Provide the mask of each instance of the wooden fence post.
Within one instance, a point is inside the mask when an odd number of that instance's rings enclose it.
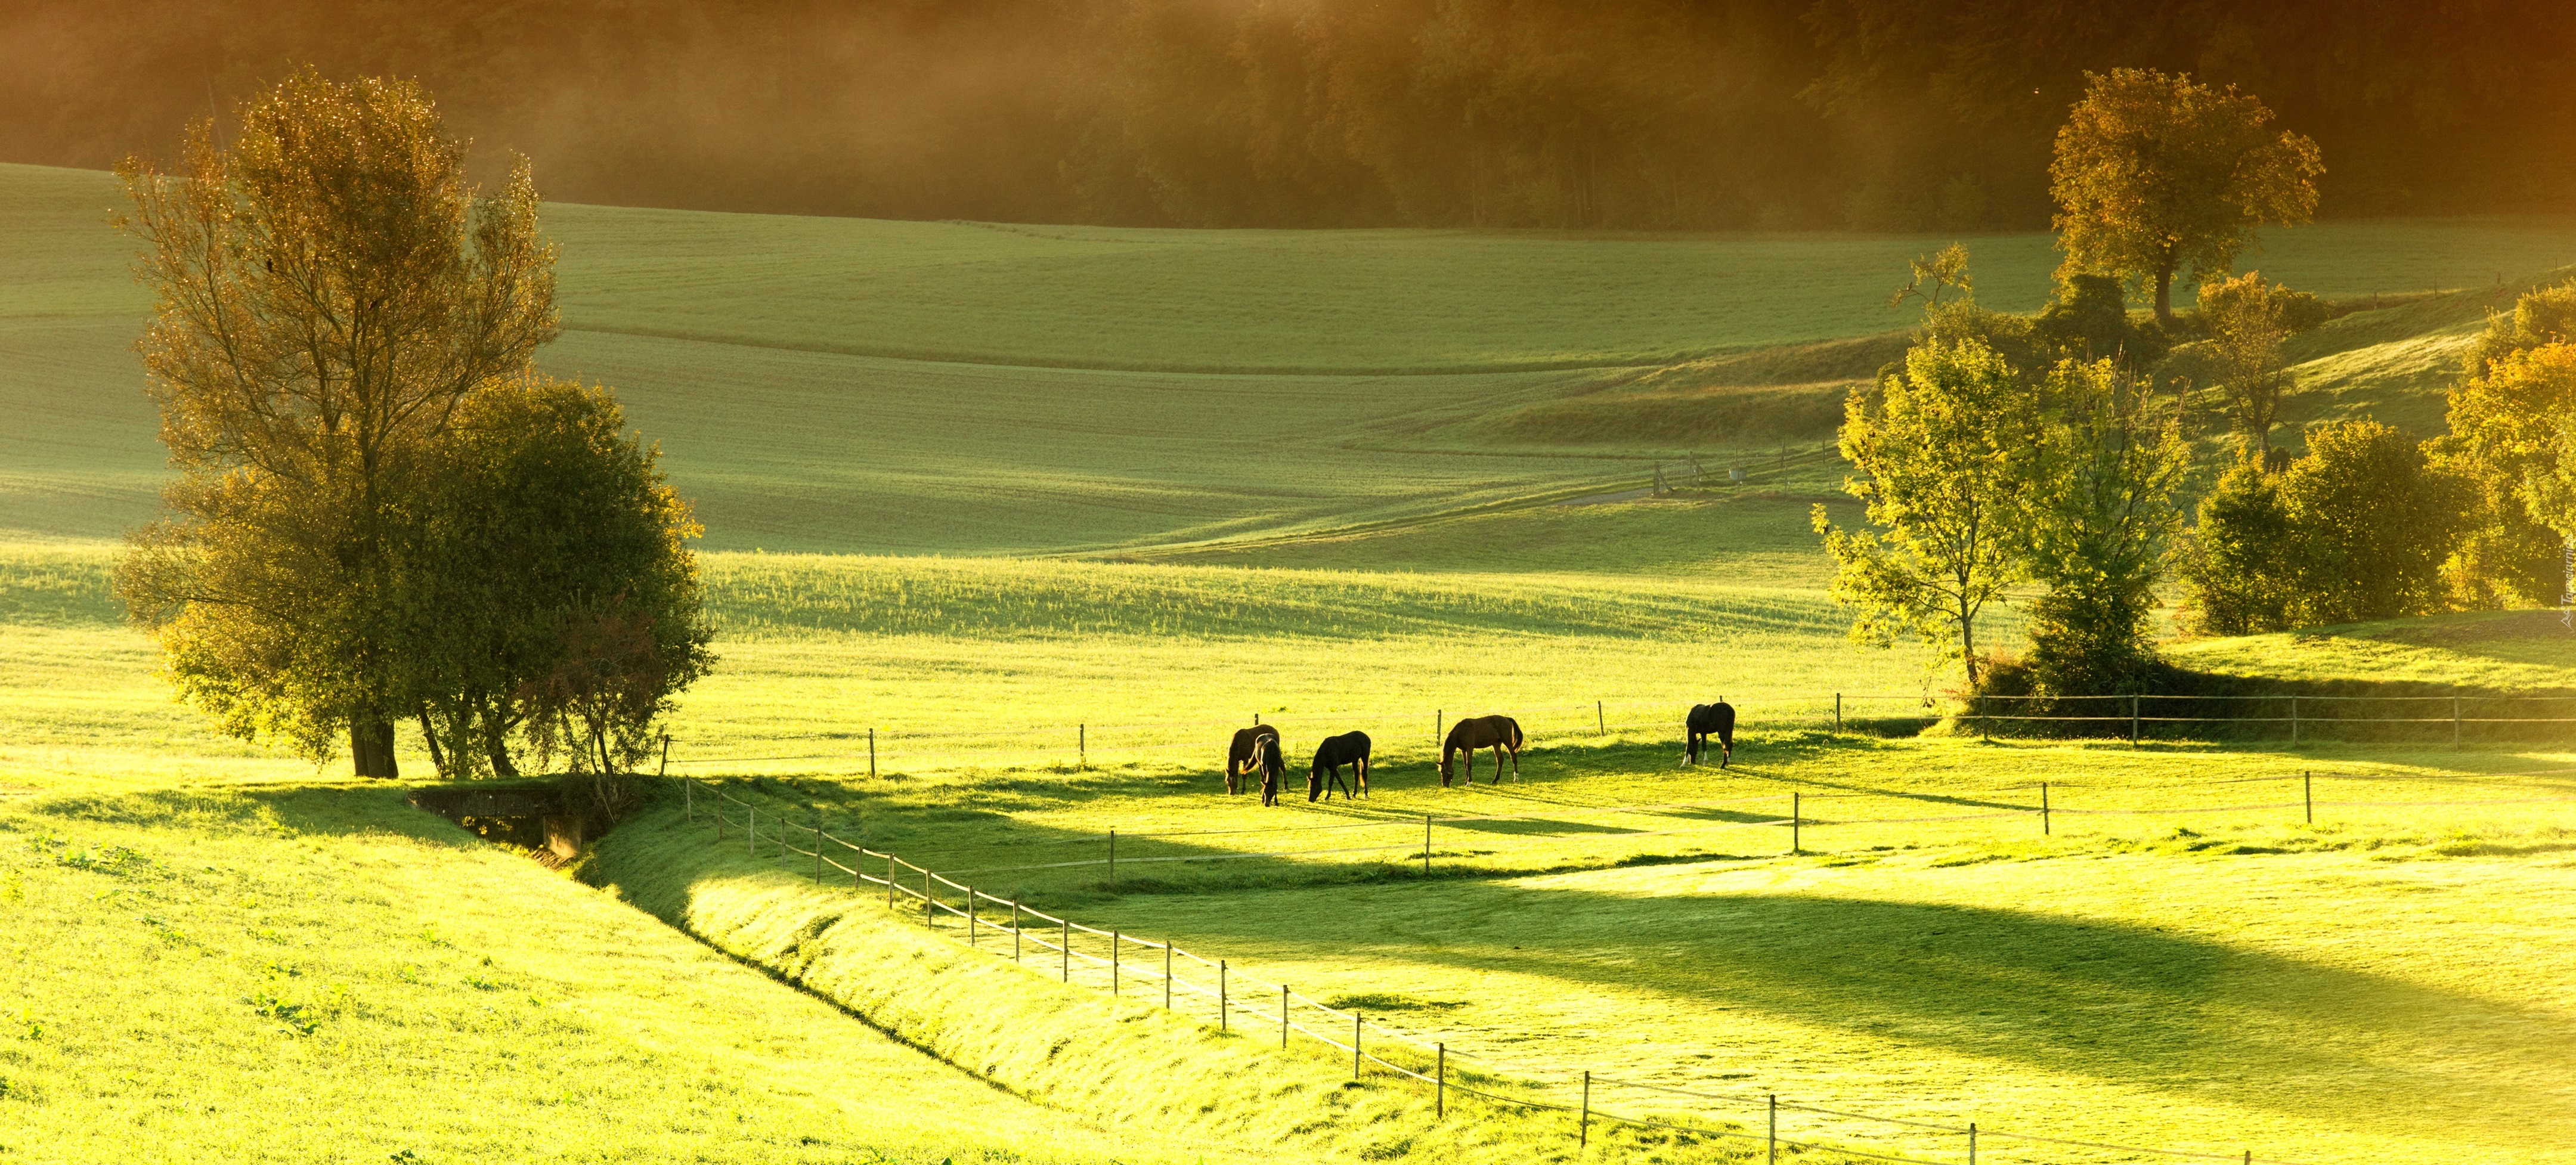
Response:
[[[1975,1165],[1977,1154],[1977,1143],[1978,1139],[1976,1123],[1972,1121],[1968,1128],[1968,1165]]]
[[[1356,1010],[1353,1015],[1354,1020],[1353,1065],[1353,1082],[1361,1080],[1362,1064],[1361,1046],[1362,1042],[1362,1016]]]
[[[1801,814],[1800,804],[1801,800],[1801,794],[1793,790],[1792,836],[1793,840],[1792,857],[1801,853],[1800,836]]]
[[[2141,729],[2140,696],[2133,693],[2132,698],[2132,743],[2134,748],[2140,743]]]
[[[868,731],[869,776],[874,779],[877,775],[876,734],[875,728],[871,727]]]
[[[2303,770],[2302,776],[2303,790],[2303,801],[2306,824],[2314,825],[2313,800],[2312,771]]]
[[[1443,715],[1443,710],[1435,709],[1435,729],[1432,739],[1432,746],[1435,751],[1440,747],[1442,740],[1442,732],[1444,724]]]
[[[887,905],[890,911],[894,906],[896,897],[896,859],[890,852],[887,856],[887,864],[886,883],[888,888],[887,893]]]
[[[1011,925],[1013,936],[1013,955],[1015,963],[1021,962],[1023,953],[1022,944],[1022,932],[1019,913],[1019,906],[1016,900],[1011,900]]]
[[[2043,833],[2046,837],[2053,834],[2048,782],[2042,780],[2040,787],[2042,798]]]
[[[1597,735],[1606,737],[1606,715],[1601,701],[1596,700],[1596,717]]]
[[[1220,1032],[1229,1030],[1229,1009],[1227,971],[1227,962],[1221,958],[1219,966],[1220,974]]]
[[[1290,990],[1284,983],[1281,988],[1281,1021],[1280,1032],[1281,1046],[1284,1051],[1288,1047],[1290,1024]]]
[[[756,814],[756,810],[746,803],[746,835],[748,856],[757,859]]]
[[[932,911],[932,874],[927,868],[923,868],[924,880],[923,894],[924,904],[924,915],[925,929],[930,928],[934,926]]]
[[[1835,708],[1834,717],[1835,731],[1838,735],[1843,732],[1843,694],[1838,691],[1835,695]]]
[[[1583,1074],[1581,1113],[1579,1120],[1579,1147],[1588,1146],[1589,1100],[1591,1074],[1587,1069]]]
[[[1435,1118],[1445,1118],[1445,1042],[1436,1045],[1435,1080]]]
[[[1163,978],[1164,1002],[1167,1012],[1172,1008],[1172,944],[1167,936],[1164,942],[1165,956],[1165,964]]]
[[[659,770],[656,776],[666,778],[667,774],[668,755],[671,737],[665,732],[661,737],[662,744]]]
[[[1114,893],[1115,883],[1116,833],[1115,827],[1111,827],[1108,832],[1107,878],[1109,887]]]
[[[1078,725],[1078,735],[1077,739],[1078,753],[1078,771],[1087,770],[1087,723]]]
[[[1120,933],[1112,929],[1112,990],[1113,996],[1119,995],[1121,989],[1120,966],[1120,956],[1121,938]]]
[[[1068,916],[1062,924],[1060,952],[1061,956],[1061,981],[1069,983],[1070,953],[1070,924]]]
[[[978,943],[976,896],[974,889],[969,885],[966,894],[966,908],[969,933],[970,948],[976,947]]]
[[[1777,1103],[1776,1094],[1767,1094],[1768,1122],[1767,1142],[1768,1150],[1767,1160],[1772,1165],[1777,1165],[1778,1156],[1777,1137]]]

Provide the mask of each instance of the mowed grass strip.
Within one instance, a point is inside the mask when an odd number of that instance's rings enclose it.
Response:
[[[782,1162],[1220,1160],[1222,1147],[1163,1145],[1147,1130],[1108,1132],[1008,1095],[694,943],[609,898],[401,804],[395,789],[275,785],[257,790],[58,795],[0,805],[0,947],[0,1152],[30,1162],[168,1159],[285,1162],[703,1160]]]

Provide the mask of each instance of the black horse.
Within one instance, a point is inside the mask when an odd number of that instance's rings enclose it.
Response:
[[[1253,771],[1248,763],[1253,756],[1255,741],[1265,738],[1272,742],[1272,750],[1276,752],[1279,735],[1275,727],[1260,725],[1238,730],[1231,739],[1226,766],[1226,786],[1230,795],[1240,792],[1239,778]]]
[[[1685,767],[1698,763],[1702,757],[1707,738],[1712,734],[1717,736],[1721,750],[1721,768],[1725,768],[1731,759],[1732,739],[1735,721],[1735,711],[1732,706],[1722,702],[1692,706],[1686,717],[1687,743],[1682,763]]]
[[[1248,769],[1259,772],[1262,803],[1265,807],[1276,805],[1281,784],[1284,778],[1285,766],[1278,737],[1274,734],[1254,738]]]
[[[1353,787],[1343,785],[1340,770],[1344,765],[1353,765],[1357,793],[1366,794],[1371,740],[1365,733],[1356,731],[1326,738],[1319,747],[1310,766],[1309,783],[1309,801],[1326,794],[1325,777],[1329,776],[1332,787],[1341,789],[1347,801],[1353,796]]]

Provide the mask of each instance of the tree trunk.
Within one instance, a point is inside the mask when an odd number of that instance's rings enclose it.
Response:
[[[2155,316],[2160,324],[2170,326],[2174,321],[2171,305],[2170,292],[2175,270],[2169,263],[2158,271],[2156,277]]]
[[[438,732],[428,706],[424,703],[418,710],[418,720],[424,734],[424,739],[435,768],[441,776],[455,776],[441,746]]]
[[[1974,648],[1973,625],[1973,618],[1964,614],[1960,620],[1963,651],[1963,665],[1969,689],[1973,691],[1977,688],[1979,680],[1978,661]]]
[[[390,719],[374,713],[362,713],[351,720],[350,738],[355,775],[364,778],[394,779],[399,776],[394,750],[394,725]]]
[[[480,731],[494,776],[502,778],[516,778],[521,775],[510,755],[507,743],[508,724],[503,721],[498,710],[487,700],[479,700]]]

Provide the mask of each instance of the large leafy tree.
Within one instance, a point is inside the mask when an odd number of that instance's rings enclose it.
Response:
[[[482,195],[466,181],[460,144],[446,135],[428,98],[411,84],[370,79],[341,85],[304,70],[246,106],[228,149],[198,122],[177,174],[162,174],[132,159],[119,168],[133,204],[121,222],[142,241],[140,273],[157,300],[141,349],[176,478],[164,495],[174,517],[135,531],[117,585],[134,616],[156,631],[181,689],[240,733],[276,732],[318,759],[345,728],[359,776],[394,776],[393,723],[412,706],[398,557],[406,500],[420,490],[464,398],[484,381],[527,369],[533,350],[555,334],[553,248],[537,236],[537,195],[524,159],[499,191]]]
[[[2268,223],[2292,225],[2308,221],[2318,198],[2313,179],[2323,172],[2316,144],[2299,134],[2271,129],[2272,113],[2251,96],[2152,70],[2121,68],[2087,76],[2087,90],[2058,134],[2049,171],[2058,211],[2053,221],[2066,255],[2063,274],[2116,274],[2152,289],[2158,322],[2172,323],[2171,290],[2178,276],[2187,282],[2228,270],[2256,227]]]
[[[607,389],[530,376],[491,382],[464,399],[432,487],[419,493],[403,561],[417,711],[440,766],[455,775],[516,773],[509,746],[514,734],[593,773],[608,774],[641,758],[653,720],[667,709],[670,696],[706,671],[712,660],[695,560],[685,543],[699,532],[686,503],[662,480],[656,449],[626,430],[622,411]]]
[[[2107,359],[2060,362],[2043,384],[2049,418],[2036,468],[2029,524],[2029,575],[2047,589],[2030,607],[2031,666],[2046,691],[2059,694],[2106,694],[2131,689],[2153,659],[2149,619],[2156,605],[2155,590],[2182,517],[2174,498],[2191,465],[2178,400],[2158,395]]]
[[[2003,357],[1978,339],[1950,343],[1931,338],[1909,351],[1903,368],[1849,397],[1840,448],[1859,473],[1845,487],[1866,504],[1870,530],[1848,531],[1835,527],[1820,504],[1813,519],[1839,569],[1831,593],[1855,612],[1854,639],[1884,645],[1902,632],[1921,636],[1941,658],[1960,662],[1972,687],[1981,676],[1975,624],[1986,607],[2023,574],[2022,544],[2040,434],[2040,397]]]

